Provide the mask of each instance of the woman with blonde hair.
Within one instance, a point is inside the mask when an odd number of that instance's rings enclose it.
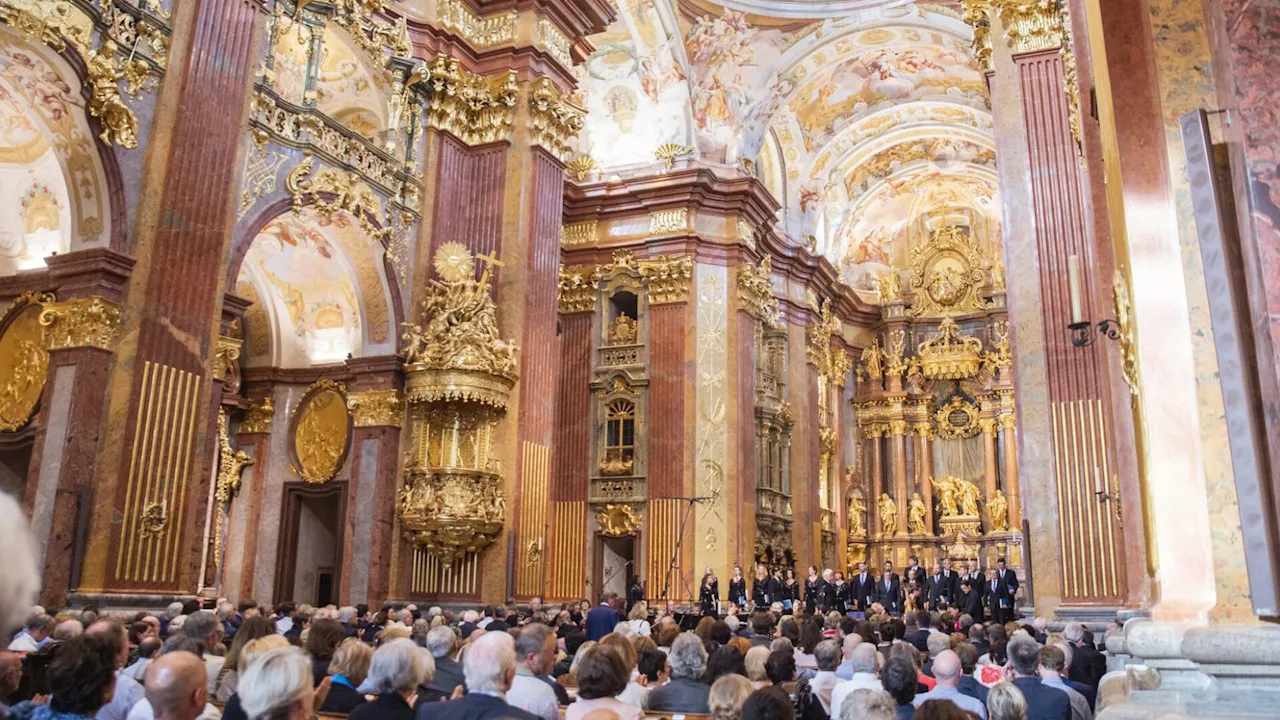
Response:
[[[711,630],[716,621],[715,617],[703,616],[699,621],[695,628],[694,633],[697,637],[705,643],[711,641]]]
[[[355,637],[343,639],[334,652],[328,668],[331,680],[331,684],[329,693],[320,709],[321,712],[340,713],[348,713],[366,702],[364,695],[357,690],[364,681],[368,673],[373,653],[372,648]]]
[[[728,674],[720,677],[712,684],[708,698],[711,720],[739,720],[743,704],[754,689],[751,681],[741,675],[735,674]]]
[[[269,650],[259,656],[255,652],[252,664],[247,665],[240,678],[236,695],[245,715],[251,720],[308,720],[314,713],[313,701],[314,693],[311,664],[301,650],[286,646]],[[271,638],[263,638],[251,642],[242,656],[242,661],[256,645]]]
[[[1025,698],[1020,690],[1009,681],[1001,681],[990,688],[987,700],[987,710],[988,720],[1027,720],[1027,706]]]
[[[766,664],[770,654],[769,648],[762,646],[757,646],[749,649],[745,656],[745,667],[747,678],[752,684],[753,689],[760,689],[772,685],[766,670]]]
[[[647,637],[651,636],[651,626],[647,619],[649,614],[646,600],[639,600],[631,609],[628,615],[628,623],[638,636]]]
[[[627,671],[627,684],[623,691],[617,694],[616,698],[620,701],[634,706],[642,710],[647,710],[649,689],[644,683],[648,681],[637,673],[638,655],[632,643],[620,634],[616,633],[611,633],[600,640],[598,644],[613,648],[622,659]]]

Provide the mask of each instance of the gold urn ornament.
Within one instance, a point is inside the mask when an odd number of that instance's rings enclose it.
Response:
[[[407,324],[402,338],[406,367],[406,399],[409,409],[409,448],[404,483],[398,499],[398,515],[406,538],[448,564],[468,554],[484,550],[501,534],[507,514],[499,463],[494,452],[494,439],[517,376],[517,344],[499,337],[490,284],[490,267],[502,265],[493,256],[474,257],[464,245],[447,242],[438,249],[434,261],[436,275],[420,308],[423,325]],[[477,280],[475,260],[486,263]]]

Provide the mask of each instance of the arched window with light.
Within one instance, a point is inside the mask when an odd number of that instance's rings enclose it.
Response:
[[[623,475],[631,473],[634,465],[636,409],[632,400],[618,399],[609,403],[606,407],[606,419],[605,460],[603,464],[604,474]]]

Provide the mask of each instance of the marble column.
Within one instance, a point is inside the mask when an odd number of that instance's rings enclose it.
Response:
[[[108,378],[112,361],[118,315],[112,325],[99,328],[104,334],[96,338],[89,335],[61,336],[49,349],[47,376],[41,400],[24,501],[31,516],[31,527],[42,563],[41,603],[61,606],[80,583],[93,492],[91,482],[102,450],[100,443],[106,430]],[[122,296],[135,261],[105,248],[51,256],[48,261],[50,287],[57,300],[52,307],[69,318],[82,314],[95,299],[114,309]]]
[[[898,519],[896,536],[905,536],[909,533],[908,522],[908,494],[906,460],[906,420],[893,420],[889,423],[892,442],[895,498],[897,506]]]
[[[984,498],[989,499],[994,496],[998,486],[999,479],[998,475],[997,434],[998,421],[994,418],[983,418],[980,422],[984,444]],[[989,520],[986,524],[988,532],[992,530]]]
[[[934,477],[931,441],[933,432],[928,423],[921,423],[914,428],[919,440],[919,452],[917,464],[919,471],[922,500],[926,508],[926,529],[928,534],[932,536],[935,531],[934,508],[932,488],[932,484]]]
[[[1008,505],[1009,525],[1011,530],[1018,530],[1021,526],[1022,518],[1017,457],[1017,445],[1015,435],[1016,417],[1009,412],[1000,416],[1000,423],[1003,429],[1005,476],[1005,494]]]
[[[869,441],[871,460],[870,464],[871,482],[871,498],[867,499],[873,524],[868,529],[868,537],[883,533],[883,529],[879,503],[880,497],[884,491],[883,482],[883,441],[884,433],[882,428],[876,427],[867,427],[864,432]]]
[[[210,368],[213,360],[237,183],[264,16],[260,4],[244,0],[196,0],[175,5],[169,70],[160,86],[147,171],[139,213],[132,250],[138,260],[123,307],[124,322],[116,362],[106,383],[110,393],[107,433],[95,471],[91,528],[80,589],[84,593],[121,592],[160,594],[192,591],[198,584],[215,434]]]
[[[390,578],[397,492],[399,484],[398,467],[402,427],[404,423],[403,376],[399,359],[394,356],[348,359],[347,366],[354,376],[348,384],[348,406],[353,422],[351,453],[348,463],[352,469],[348,492],[347,511],[343,531],[345,535],[343,565],[338,595],[351,605],[364,603],[375,607],[387,599],[391,587]]]
[[[560,375],[558,379],[555,432],[553,446],[551,496],[553,523],[547,565],[553,570],[549,581],[548,600],[569,600],[591,595],[584,587],[587,564],[587,531],[586,508],[588,498],[589,470],[593,454],[591,420],[592,395],[590,386],[593,363],[597,292],[593,286],[585,298],[586,306],[574,305],[567,291],[563,290],[560,299]]]

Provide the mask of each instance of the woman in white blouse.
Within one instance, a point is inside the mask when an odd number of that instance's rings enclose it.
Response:
[[[648,610],[646,601],[638,601],[632,608],[628,616],[628,623],[637,635],[643,637],[649,637],[651,634],[651,625],[648,620]]]

